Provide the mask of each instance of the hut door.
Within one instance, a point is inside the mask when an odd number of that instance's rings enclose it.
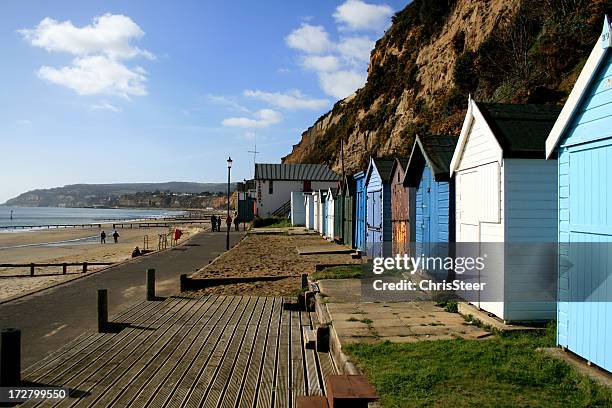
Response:
[[[368,212],[367,229],[367,233],[368,255],[376,257],[382,257],[382,245],[383,241],[382,226],[382,190],[376,190],[378,191],[368,192],[368,198],[367,208]]]

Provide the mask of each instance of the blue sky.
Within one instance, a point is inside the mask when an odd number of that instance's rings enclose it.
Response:
[[[226,159],[230,154],[234,160],[233,181],[252,177],[253,158],[249,152],[257,138],[258,162],[278,162],[299,140],[300,134],[339,99],[350,94],[365,82],[369,50],[389,25],[391,15],[405,6],[406,1],[385,0],[224,2],[214,1],[142,1],[5,1],[0,4],[0,45],[4,55],[0,70],[0,136],[2,159],[0,166],[0,202],[29,189],[52,187],[75,183],[151,182],[172,180],[210,182],[226,180]]]

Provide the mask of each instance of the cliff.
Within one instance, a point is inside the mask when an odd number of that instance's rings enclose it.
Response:
[[[283,158],[283,163],[327,163],[340,172],[340,140],[344,141],[344,164],[348,173],[363,169],[370,155],[378,157],[408,155],[416,134],[459,134],[469,94],[479,101],[498,102],[563,104],[601,30],[604,14],[612,11],[612,0],[415,0],[393,17],[393,23],[371,53],[367,83],[353,95],[336,103],[332,110],[320,118],[305,132],[290,154]]]

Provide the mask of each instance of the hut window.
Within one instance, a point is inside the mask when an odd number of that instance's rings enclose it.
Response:
[[[269,184],[268,192],[270,195],[273,194],[273,180],[271,180],[270,179]]]

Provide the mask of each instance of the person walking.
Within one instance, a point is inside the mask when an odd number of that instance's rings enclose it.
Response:
[[[240,219],[236,216],[235,215],[234,221],[235,231],[239,231],[239,229]]]
[[[114,242],[116,245],[118,242],[119,235],[117,231],[115,230],[112,236],[113,236]]]
[[[217,216],[217,231],[221,231],[222,220],[220,216]]]
[[[101,244],[105,244],[106,235],[105,231],[102,231],[100,235],[101,243]]]
[[[216,217],[215,215],[211,215],[210,220],[211,222],[212,232],[215,232],[216,230],[216,224],[217,222]]]
[[[231,215],[228,214],[226,219],[226,223],[228,231],[231,229],[232,222],[232,218]]]

